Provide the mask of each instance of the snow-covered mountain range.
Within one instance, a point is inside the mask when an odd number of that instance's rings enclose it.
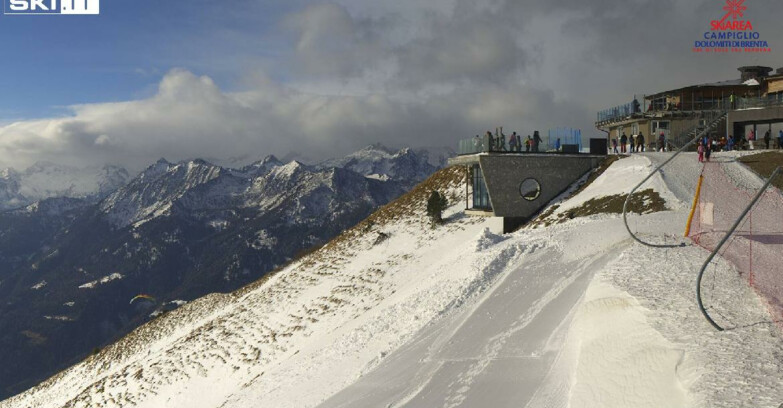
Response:
[[[366,174],[347,168],[323,165],[311,166],[295,161],[284,163],[272,156],[239,169],[225,168],[200,159],[172,163],[161,159],[113,191],[96,190],[99,194],[44,199],[14,210],[0,212],[0,299],[0,362],[0,398],[23,390],[58,370],[179,304],[210,293],[233,291],[309,250],[322,244],[358,222],[426,177],[426,168],[435,171],[428,156],[406,150],[370,159],[381,168],[395,169],[398,173]],[[129,306],[128,301],[140,292],[155,296],[157,304],[139,302]],[[353,160],[361,169],[373,167]],[[79,192],[88,192],[87,182]]]
[[[781,333],[755,294],[727,262],[717,262],[706,287],[710,310],[734,329],[719,334],[700,316],[693,297],[694,275],[708,253],[697,245],[663,249],[644,247],[629,238],[619,214],[595,214],[585,217],[558,217],[598,199],[624,193],[669,155],[655,152],[619,160],[589,186],[545,215],[559,222],[498,236],[492,219],[467,217],[460,211],[464,172],[448,168],[322,247],[269,276],[230,294],[206,296],[160,317],[31,390],[1,403],[0,407],[225,407],[546,407],[777,407],[783,387],[783,362],[780,358]],[[632,226],[650,240],[671,239],[684,225],[700,168],[694,156],[689,154],[652,179],[648,187],[665,199],[667,210],[628,217]],[[423,207],[431,189],[443,190],[454,204],[446,213],[446,225],[431,229]],[[39,292],[52,284],[36,281]]]
[[[22,207],[44,199],[65,197],[70,198],[89,198],[98,199],[113,191],[125,183],[129,178],[128,172],[120,167],[110,166],[80,168],[55,164],[46,162],[39,162],[21,172],[8,168],[0,170],[0,211]]]
[[[336,167],[345,168],[370,177],[387,178],[399,180],[406,180],[412,182],[411,186],[416,184],[413,180],[422,180],[431,174],[436,169],[445,167],[447,159],[455,154],[453,150],[441,148],[434,148],[414,150],[407,148],[397,151],[393,151],[380,144],[375,144],[339,159],[332,159],[321,163],[316,167],[323,168]]]

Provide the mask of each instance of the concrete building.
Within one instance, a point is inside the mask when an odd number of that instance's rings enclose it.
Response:
[[[601,154],[585,154],[502,152],[483,152],[463,154],[449,160],[450,166],[464,166],[468,174],[466,189],[466,211],[467,215],[498,217],[503,219],[503,233],[511,232],[531,219],[550,202],[586,174],[597,167],[605,157],[603,147]]]
[[[783,67],[771,76],[772,68],[761,66],[746,66],[738,68],[740,77],[730,80],[686,86],[643,96],[629,103],[599,112],[597,116],[596,127],[606,132],[609,139],[619,139],[623,133],[627,136],[643,133],[647,148],[657,148],[657,137],[663,132],[667,147],[678,148],[691,140],[701,130],[709,128],[712,136],[718,139],[732,135],[746,135],[750,128],[760,125],[768,125],[771,130],[771,124],[783,122],[781,108],[783,104]]]

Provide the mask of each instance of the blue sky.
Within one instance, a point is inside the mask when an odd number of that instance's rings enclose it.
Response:
[[[593,126],[597,111],[630,102],[634,96],[692,84],[739,78],[737,67],[747,65],[783,66],[783,6],[779,0],[748,0],[745,16],[772,48],[771,54],[693,54],[694,40],[701,39],[711,20],[722,17],[725,0],[308,0],[154,1],[102,0],[99,16],[0,16],[0,166],[23,169],[39,160],[74,165],[116,164],[138,171],[163,156],[171,161],[200,157],[223,163],[246,162],[272,154],[282,157],[294,152],[316,160],[339,156],[379,141],[391,147],[456,146],[458,140],[499,127],[525,135],[557,127],[580,128],[584,137],[603,137]]]
[[[67,113],[62,107],[74,104],[124,100],[148,96],[154,92],[163,74],[173,67],[186,67],[211,76],[220,85],[229,89],[236,87],[237,78],[243,73],[240,64],[260,64],[280,53],[284,42],[276,34],[281,16],[295,9],[296,2],[268,1],[260,2],[238,1],[222,2],[195,0],[183,2],[140,0],[102,0],[100,16],[0,16],[0,36],[3,40],[0,72],[0,121],[24,118],[35,118],[61,115]],[[232,10],[226,10],[225,4],[231,4]]]

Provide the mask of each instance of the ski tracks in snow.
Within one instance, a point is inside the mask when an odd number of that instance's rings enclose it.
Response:
[[[393,353],[373,371],[360,378],[353,384],[323,403],[318,407],[425,407],[522,406],[536,394],[560,355],[574,307],[578,304],[593,275],[618,255],[627,244],[625,240],[611,245],[604,251],[595,251],[578,256],[570,255],[565,263],[561,245],[536,235],[526,236],[527,232],[500,243],[491,252],[496,259],[488,264],[487,270],[496,270],[501,265],[503,272],[493,285],[455,313],[427,328],[406,346]],[[482,250],[490,246],[482,243],[486,238],[479,238]],[[519,256],[513,254],[521,249]]]

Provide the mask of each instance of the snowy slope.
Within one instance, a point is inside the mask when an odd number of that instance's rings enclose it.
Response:
[[[431,181],[415,195],[404,197],[315,253],[300,260],[266,280],[229,295],[211,295],[191,303],[140,328],[134,334],[28,392],[0,403],[0,407],[120,407],[473,407],[477,406],[580,407],[778,407],[783,389],[783,360],[779,358],[781,338],[758,299],[724,262],[713,269],[705,284],[707,305],[731,330],[715,333],[699,314],[693,298],[695,275],[707,254],[695,245],[663,250],[644,247],[630,240],[618,215],[595,215],[544,228],[523,230],[503,237],[490,232],[493,220],[461,216],[461,202],[450,209],[447,225],[431,230],[421,212],[429,187],[443,188],[451,172],[450,193],[461,192],[457,171],[440,172],[441,182]],[[632,227],[649,239],[676,240],[684,224],[689,191],[699,170],[694,155],[686,155],[650,182],[674,211],[630,217]],[[596,183],[562,205],[571,206],[594,197],[622,193],[667,154],[651,153],[617,161]]]

